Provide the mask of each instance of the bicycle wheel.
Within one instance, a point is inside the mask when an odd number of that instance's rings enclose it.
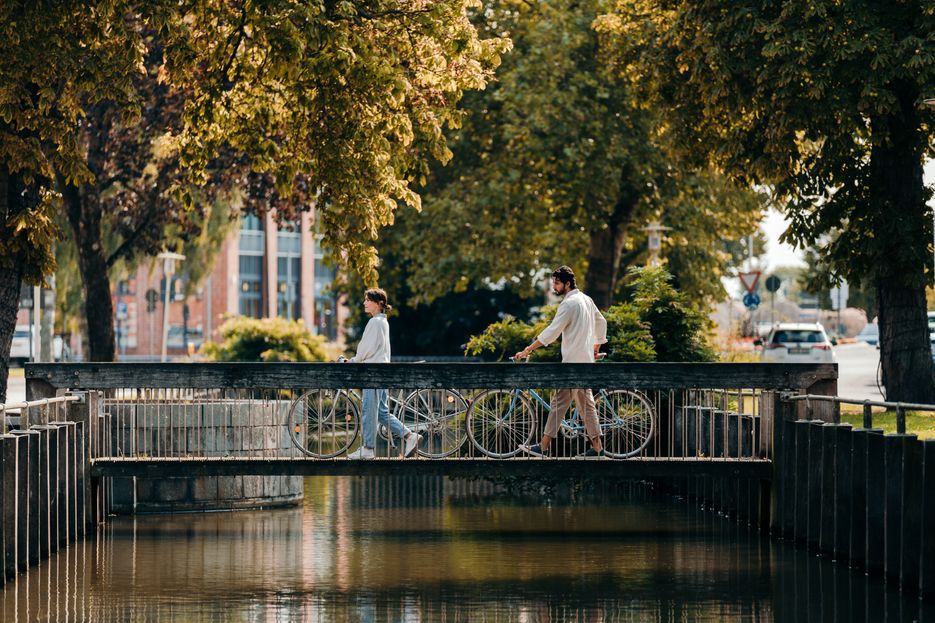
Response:
[[[407,397],[404,412],[409,420],[406,424],[416,433],[422,435],[422,440],[417,450],[419,455],[430,458],[444,458],[458,451],[465,441],[465,419],[467,408],[467,403],[463,396],[455,390],[429,389],[421,389],[413,392]]]
[[[317,458],[330,458],[340,455],[351,447],[358,434],[359,419],[357,407],[344,390],[317,389],[304,392],[291,405],[288,416],[290,437],[297,448],[307,455]]]
[[[602,433],[605,453],[614,458],[625,458],[635,456],[645,448],[653,435],[655,416],[654,409],[646,397],[637,392],[626,390],[615,390],[606,392],[600,392],[596,398],[597,416]]]
[[[533,411],[517,391],[512,391],[495,389],[485,391],[478,395],[467,410],[465,418],[465,427],[467,436],[478,451],[492,458],[506,458],[514,456],[520,451],[520,445],[530,443],[535,432],[535,420]]]

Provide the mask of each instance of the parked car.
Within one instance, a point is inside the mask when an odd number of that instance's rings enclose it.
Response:
[[[30,359],[30,336],[29,325],[16,325],[14,332],[10,355],[10,361],[19,363],[20,365]]]
[[[877,345],[879,340],[879,328],[877,324],[872,322],[867,324],[856,337],[857,341],[862,341],[870,345]]]
[[[834,343],[829,339],[822,325],[815,323],[780,323],[775,325],[766,340],[762,343],[761,360],[765,362],[778,363],[833,363],[835,359],[833,347]]]

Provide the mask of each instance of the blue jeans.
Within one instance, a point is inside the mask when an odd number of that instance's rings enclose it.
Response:
[[[387,426],[393,436],[401,438],[407,435],[410,431],[394,416],[389,414],[388,403],[388,393],[386,389],[364,389],[362,396],[362,413],[363,445],[368,448],[375,448],[377,431],[377,421]]]

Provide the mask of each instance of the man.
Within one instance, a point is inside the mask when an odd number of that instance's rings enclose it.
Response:
[[[562,363],[594,363],[601,344],[606,342],[606,321],[595,305],[592,299],[577,289],[574,272],[567,266],[562,266],[552,273],[553,290],[556,295],[564,297],[551,324],[527,347],[515,355],[515,359],[525,359],[537,348],[547,346],[562,336]],[[592,447],[582,455],[588,457],[604,455],[594,398],[591,389],[561,389],[555,391],[542,438],[539,444],[523,448],[528,454],[539,456],[550,456],[550,443],[557,437],[560,424],[574,397]]]

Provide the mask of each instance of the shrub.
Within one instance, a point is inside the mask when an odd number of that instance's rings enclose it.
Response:
[[[640,318],[638,311],[632,304],[622,303],[608,308],[603,314],[607,321],[607,335],[608,341],[604,348],[608,354],[607,360],[623,362],[650,362],[655,360],[656,356],[653,339],[649,325]]]
[[[312,335],[301,321],[291,321],[279,318],[267,319],[260,319],[239,316],[230,318],[218,329],[223,340],[219,343],[207,342],[202,349],[208,359],[215,361],[314,362],[326,361],[328,356],[324,346],[325,340],[322,336]]]
[[[654,361],[693,362],[714,361],[715,353],[706,340],[709,321],[702,309],[689,303],[684,296],[671,285],[671,274],[662,267],[633,268],[630,272],[634,294],[633,302],[614,305],[604,312],[608,325],[607,331],[608,343],[603,349],[608,353],[608,360],[623,362],[647,362]],[[511,317],[492,324],[481,334],[470,338],[464,353],[495,361],[502,361],[525,347],[551,322],[557,307],[551,306],[543,309],[542,317],[534,324],[523,323]],[[531,361],[561,361],[560,339],[547,348],[536,350],[531,357]]]
[[[670,282],[673,277],[664,267],[631,268],[630,274],[633,278],[634,295],[633,304],[642,322],[650,327],[657,361],[678,362],[698,362],[713,361],[717,358],[706,338],[710,322],[704,311],[688,302],[684,294],[676,290]]]
[[[550,324],[558,306],[543,307],[541,318],[533,324],[524,323],[510,317],[492,324],[481,334],[470,338],[464,354],[482,357],[487,360],[504,361],[529,344]],[[622,304],[610,308],[604,315],[608,323],[608,345],[603,349],[610,353],[607,359],[615,361],[651,361],[655,358],[650,330],[639,318],[632,305]],[[538,349],[531,354],[530,361],[541,362],[561,362],[561,339],[547,347]]]
[[[465,355],[478,356],[489,361],[504,361],[530,344],[554,317],[556,306],[550,306],[543,309],[543,315],[537,323],[531,325],[509,316],[488,326],[482,334],[471,337],[466,346]],[[561,361],[560,344],[556,342],[546,348],[539,348],[531,354],[530,361]]]

